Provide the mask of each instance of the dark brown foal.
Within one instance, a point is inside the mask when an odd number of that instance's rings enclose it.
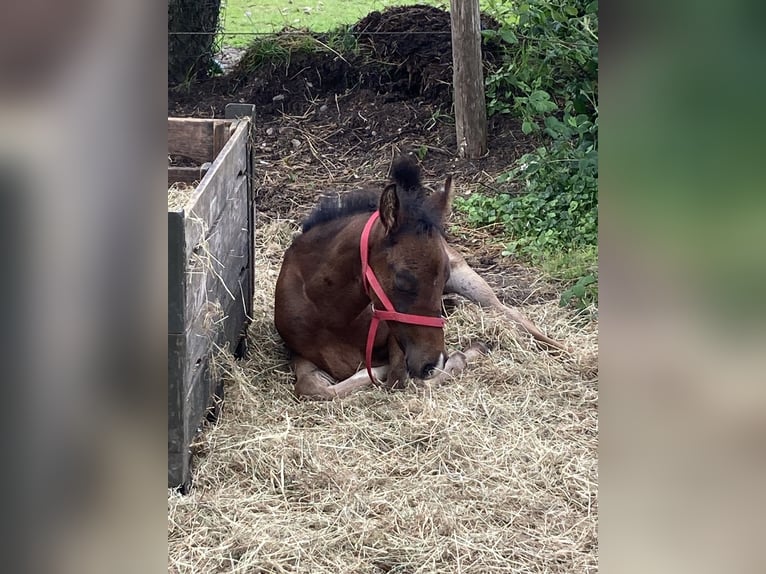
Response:
[[[541,342],[561,349],[561,345],[546,336],[518,311],[504,306],[458,252],[448,246],[441,228],[451,206],[452,181],[448,176],[441,190],[428,194],[422,185],[419,168],[409,159],[399,158],[392,167],[392,183],[379,193],[371,189],[322,200],[303,225],[303,231],[286,252],[276,287],[274,324],[291,352],[296,376],[295,393],[300,397],[322,399],[342,397],[373,383],[371,376],[390,389],[402,386],[410,376],[437,384],[460,372],[483,351],[481,344],[446,356],[440,302],[445,291],[457,293],[483,306],[495,308]]]

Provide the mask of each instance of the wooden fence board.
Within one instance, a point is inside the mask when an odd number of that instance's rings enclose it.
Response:
[[[168,339],[168,486],[172,487],[185,485],[189,483],[190,476],[188,447],[191,438],[187,435],[184,420],[185,413],[184,388],[186,355],[185,350],[185,335],[169,334]]]
[[[185,245],[185,225],[183,213],[168,211],[168,333],[178,334],[183,333],[185,326],[184,314],[186,305],[185,298],[185,274],[186,270]]]
[[[187,262],[186,286],[187,298],[185,312],[186,318],[193,318],[197,316],[208,301],[219,301],[223,304],[231,300],[238,286],[236,282],[242,271],[250,262],[249,250],[252,244],[248,239],[248,225],[246,193],[246,182],[241,180],[236,192],[230,196],[224,204],[224,209],[206,232],[204,238],[195,248],[191,257]],[[189,226],[197,227],[199,223],[187,220],[187,238],[194,236],[189,231]]]
[[[173,166],[168,168],[168,187],[172,186],[175,183],[193,184],[202,180],[206,171],[206,170],[203,166],[197,167],[177,167]]]
[[[172,152],[182,155],[196,154],[198,159],[213,162],[201,168],[169,168],[169,177],[191,177],[194,170],[207,169],[185,207],[168,213],[168,328],[168,486],[188,487],[190,483],[190,446],[213,404],[211,399],[220,386],[210,363],[216,348],[228,345],[230,352],[236,352],[251,313],[254,279],[253,265],[254,213],[251,145],[250,141],[252,110],[250,105],[248,119],[241,121],[202,120],[173,122],[171,117],[168,125],[175,125],[173,139],[200,137],[203,145],[183,147],[180,142]],[[214,157],[204,158],[202,148],[209,143],[212,152],[222,147]],[[237,108],[238,114],[248,110]]]
[[[190,257],[194,248],[204,239],[205,232],[225,208],[225,203],[229,197],[229,191],[235,186],[239,186],[241,180],[247,180],[248,159],[243,150],[247,146],[249,122],[241,122],[234,134],[228,141],[203,178],[184,209],[190,218],[200,220],[202,224],[195,226],[191,226],[186,230],[191,234],[187,239],[187,245],[186,258]]]
[[[191,118],[168,118],[168,154],[184,156],[201,164],[213,160],[228,138],[229,133],[227,128],[232,120],[215,120]]]

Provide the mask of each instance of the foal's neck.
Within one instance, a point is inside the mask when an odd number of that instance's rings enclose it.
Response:
[[[341,228],[328,227],[326,231],[328,235],[328,250],[324,253],[325,263],[325,273],[331,277],[331,286],[342,286],[341,290],[345,299],[343,304],[353,314],[363,311],[370,303],[370,299],[365,291],[362,279],[362,274],[360,244],[362,230],[370,215],[364,214],[355,217]],[[370,234],[368,246],[370,252],[375,252],[379,247],[384,237],[384,232],[380,224],[376,224]]]

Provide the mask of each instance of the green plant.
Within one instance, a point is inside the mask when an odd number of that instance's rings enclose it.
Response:
[[[579,278],[574,285],[562,293],[559,304],[563,307],[572,304],[579,310],[585,310],[590,303],[594,302],[594,290],[587,288],[597,282],[597,277],[593,274],[589,274]]]
[[[264,65],[276,66],[289,64],[291,57],[296,53],[316,51],[319,46],[310,34],[292,34],[283,36],[273,35],[258,37],[250,43],[237,66],[238,70],[243,73],[249,75],[257,71]]]
[[[455,205],[473,225],[501,224],[508,237],[504,254],[522,256],[569,285],[562,298],[562,304],[582,308],[597,300],[598,162],[598,107],[597,103],[598,31],[597,3],[578,0],[524,0],[504,2],[490,0],[490,9],[501,24],[500,29],[483,31],[486,41],[502,41],[507,47],[504,59],[486,75],[487,108],[490,114],[510,114],[519,119],[521,131],[535,139],[537,148],[517,159],[498,180],[500,190],[493,195],[478,194],[456,199]]]
[[[553,111],[558,107],[542,103],[546,100],[560,104],[568,99],[573,102],[577,113],[589,113],[593,111],[597,89],[598,63],[598,3],[579,0],[519,0],[512,2],[490,1],[487,9],[501,24],[500,30],[483,30],[485,41],[500,41],[507,47],[502,62],[486,73],[487,110],[489,114],[521,112],[527,121],[530,116]]]
[[[440,122],[445,124],[454,125],[454,118],[448,114],[446,114],[437,108],[432,114],[430,118],[427,121],[424,127],[425,131],[430,131],[436,127]]]
[[[326,32],[326,47],[337,54],[349,54],[358,52],[358,44],[357,37],[354,33],[350,25],[340,25]]]

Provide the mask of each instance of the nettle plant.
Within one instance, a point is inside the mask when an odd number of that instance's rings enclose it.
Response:
[[[493,114],[512,114],[521,120],[521,131],[538,139],[537,149],[521,157],[499,178],[500,192],[493,195],[473,194],[469,197],[456,199],[456,207],[464,212],[469,222],[477,225],[502,224],[509,237],[505,254],[519,254],[544,267],[555,277],[574,283],[563,295],[561,302],[582,308],[595,301],[597,284],[597,246],[598,108],[597,104],[598,28],[597,3],[574,0],[532,0],[509,2],[488,1],[489,9],[502,24],[500,30],[484,30],[485,37],[494,41],[501,40],[508,47],[503,62],[487,74],[486,86],[488,113]]]

